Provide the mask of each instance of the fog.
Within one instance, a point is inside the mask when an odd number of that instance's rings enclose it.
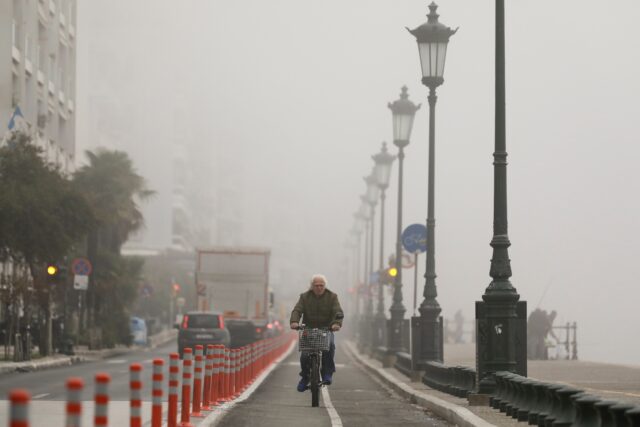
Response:
[[[273,251],[273,283],[283,291],[302,292],[311,274],[323,271],[346,304],[352,260],[344,245],[373,163],[370,156],[379,151],[383,140],[391,144],[391,115],[386,104],[398,98],[401,86],[408,85],[410,99],[421,104],[405,158],[404,225],[426,221],[428,112],[427,89],[420,84],[419,56],[414,38],[404,29],[425,23],[428,1],[359,0],[314,2],[295,0],[177,1],[103,0],[78,2],[78,154],[101,145],[128,151],[157,194],[144,208],[148,226],[140,240],[161,247],[169,230],[174,160],[184,155],[190,176],[188,192],[204,203],[192,213],[210,232],[194,234],[198,242],[272,247]],[[558,322],[577,321],[579,358],[640,365],[640,345],[635,335],[640,319],[638,306],[639,214],[640,107],[640,3],[635,0],[619,0],[605,4],[595,0],[506,2],[507,130],[510,256],[513,270],[512,283],[529,306],[558,311]],[[493,194],[494,64],[494,1],[439,0],[440,21],[458,30],[449,43],[444,84],[439,88],[436,118],[436,282],[444,317],[451,317],[460,308],[468,320],[490,280]],[[395,163],[386,204],[386,253],[392,253],[395,240],[397,167]],[[412,306],[412,271],[405,270],[404,306]]]

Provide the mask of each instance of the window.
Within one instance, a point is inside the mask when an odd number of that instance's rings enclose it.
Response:
[[[18,27],[17,23],[15,19],[12,19],[12,44],[17,47],[18,33]]]
[[[187,328],[196,328],[215,329],[220,327],[219,322],[219,316],[212,314],[194,314],[190,315],[185,315],[186,319]]]

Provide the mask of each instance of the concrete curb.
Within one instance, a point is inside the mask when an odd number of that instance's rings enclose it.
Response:
[[[84,352],[71,356],[64,356],[58,355],[30,361],[16,362],[6,362],[0,363],[0,375],[16,372],[28,372],[66,366],[84,362],[103,359],[120,355],[126,354],[145,347],[135,346],[129,347],[119,347],[111,349]],[[177,330],[166,330],[148,338],[149,345],[148,348],[153,349],[176,338],[177,334]]]
[[[461,427],[495,427],[495,425],[488,422],[474,414],[467,409],[414,389],[408,385],[399,381],[383,369],[375,366],[360,356],[351,342],[345,342],[344,344],[350,356],[367,371],[375,376],[403,397],[418,405],[428,409],[440,417]]]
[[[40,360],[21,362],[9,362],[4,365],[0,365],[0,375],[15,372],[27,372],[57,367],[66,366],[85,361],[85,356],[61,356],[59,357],[49,358],[39,361]]]

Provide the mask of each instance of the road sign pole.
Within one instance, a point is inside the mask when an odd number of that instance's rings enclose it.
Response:
[[[415,316],[415,313],[417,305],[417,290],[418,268],[418,256],[419,252],[417,250],[414,254],[414,287],[413,292],[414,296],[413,303],[413,313]]]

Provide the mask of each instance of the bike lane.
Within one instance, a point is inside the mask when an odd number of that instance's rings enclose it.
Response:
[[[300,393],[295,390],[299,376],[299,353],[295,351],[281,363],[247,399],[238,403],[228,410],[224,417],[212,425],[227,427],[247,426],[276,427],[299,424],[308,427],[362,427],[383,426],[422,427],[427,426],[442,427],[452,425],[403,399],[372,378],[355,363],[341,347],[339,334],[336,334],[336,365],[337,369],[332,386],[322,388],[320,407],[316,408],[311,407],[311,392]]]

